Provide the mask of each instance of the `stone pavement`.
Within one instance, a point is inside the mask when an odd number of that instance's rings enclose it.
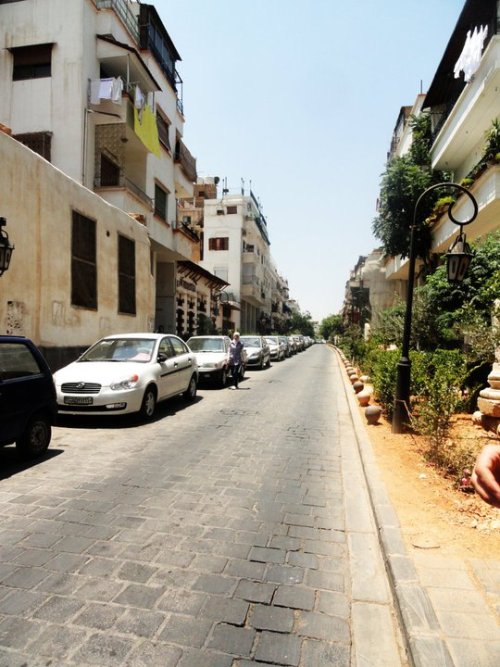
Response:
[[[409,665],[486,667],[495,664],[495,638],[473,635],[492,627],[493,606],[486,615],[484,591],[465,584],[480,576],[486,588],[498,591],[498,570],[475,563],[474,578],[467,579],[458,565],[453,587],[426,562],[417,562],[404,551],[397,518],[380,481],[352,389],[332,350],[319,344],[304,353],[264,371],[251,371],[239,391],[205,390],[192,406],[176,399],[160,407],[158,419],[150,423],[71,423],[56,428],[49,456],[37,465],[15,465],[7,450],[0,452],[0,667],[240,667],[405,667]]]
[[[0,536],[0,667],[143,667],[258,667],[283,665],[291,667],[400,667],[407,664],[358,450],[355,432],[336,357],[326,346],[319,346],[263,371],[250,372],[238,391],[206,389],[191,406],[178,399],[161,406],[158,420],[144,424],[75,420],[56,428],[49,456],[37,465],[8,468],[9,451],[0,452]]]
[[[344,386],[357,437],[370,497],[379,533],[384,558],[400,615],[404,638],[410,660],[416,667],[498,667],[500,663],[500,559],[484,561],[445,557],[426,551],[409,554],[403,542],[398,518],[380,479],[371,444],[361,417],[348,375],[343,371]]]

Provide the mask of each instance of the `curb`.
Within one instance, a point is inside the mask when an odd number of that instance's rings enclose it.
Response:
[[[414,667],[424,667],[433,666],[453,667],[454,663],[442,638],[442,630],[428,594],[421,584],[413,561],[408,555],[402,536],[398,517],[380,478],[371,442],[361,418],[352,388],[337,348],[332,348],[337,357],[344,382],[344,388],[350,411],[370,500],[378,531],[378,537],[389,581],[399,617],[402,634],[410,664]]]

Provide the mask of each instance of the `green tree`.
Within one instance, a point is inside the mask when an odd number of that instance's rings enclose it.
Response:
[[[463,282],[459,284],[448,283],[446,276],[446,268],[443,264],[432,275],[428,276],[424,287],[420,288],[418,292],[426,302],[427,327],[432,327],[443,342],[454,340],[460,345],[465,338],[474,339],[474,334],[479,328],[484,332],[477,338],[476,353],[474,353],[474,345],[469,345],[470,356],[478,359],[487,352],[481,342],[489,337],[488,344],[491,348],[489,356],[491,361],[496,343],[491,325],[491,319],[494,309],[495,300],[500,298],[500,231],[486,237],[472,247],[473,256],[466,276]],[[417,320],[417,332],[421,327]]]
[[[293,312],[289,322],[289,331],[307,336],[314,337],[315,325],[309,312],[307,312],[304,314],[297,312]]]
[[[336,335],[341,335],[344,329],[343,324],[342,315],[334,315],[332,314],[322,320],[319,327],[319,332],[322,337],[326,340],[330,340]]]
[[[382,241],[386,255],[407,257],[409,253],[411,232],[416,204],[421,194],[429,187],[435,183],[447,180],[447,177],[440,172],[432,172],[430,164],[431,128],[429,114],[422,114],[417,117],[413,115],[410,120],[412,131],[412,146],[406,155],[396,157],[390,160],[382,177],[380,196],[379,214],[373,222],[372,228],[375,236]],[[438,193],[432,191],[420,204],[417,213],[415,236],[416,256],[422,258],[427,265],[431,242],[430,226],[426,221],[433,209]]]

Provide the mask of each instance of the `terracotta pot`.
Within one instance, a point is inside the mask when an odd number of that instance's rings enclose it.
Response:
[[[377,424],[382,413],[382,407],[375,405],[370,405],[365,408],[365,416],[367,421],[369,425],[373,425]]]
[[[356,393],[357,394],[362,391],[364,387],[364,383],[359,380],[357,380],[353,382],[353,388]]]
[[[358,393],[357,393],[356,397],[360,406],[364,407],[368,406],[370,399],[371,395],[370,391],[363,389],[363,390]]]

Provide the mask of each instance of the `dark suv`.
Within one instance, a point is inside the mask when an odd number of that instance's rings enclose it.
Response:
[[[51,370],[40,352],[31,340],[24,337],[1,335],[0,343],[0,447],[15,442],[19,453],[29,457],[38,456],[47,450],[51,439],[51,431],[57,415],[56,396]]]

